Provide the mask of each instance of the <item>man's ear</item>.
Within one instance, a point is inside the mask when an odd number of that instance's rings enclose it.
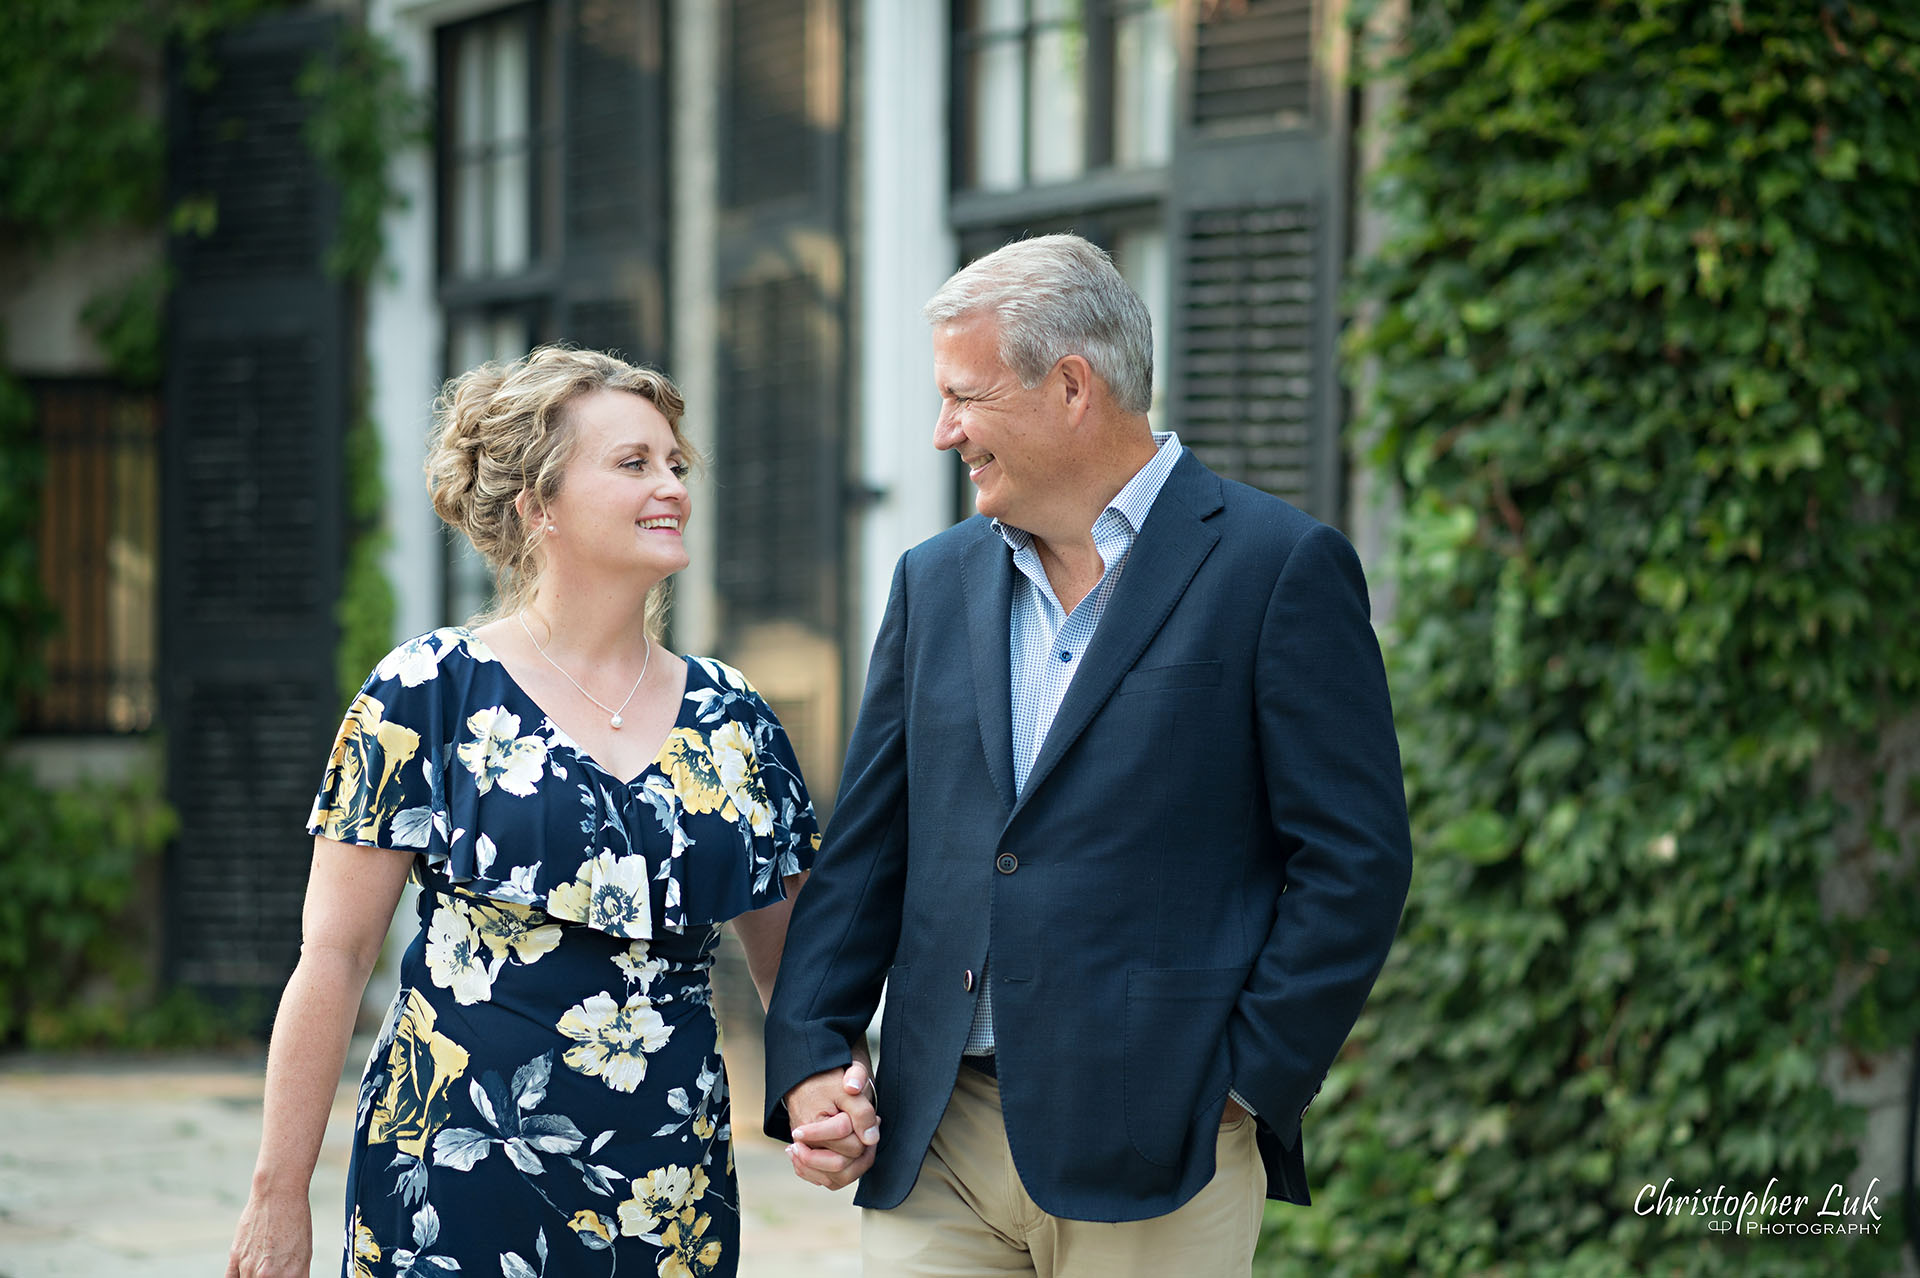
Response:
[[[1062,377],[1065,406],[1076,416],[1084,413],[1091,405],[1094,380],[1093,371],[1084,356],[1074,354],[1063,357],[1056,366]]]

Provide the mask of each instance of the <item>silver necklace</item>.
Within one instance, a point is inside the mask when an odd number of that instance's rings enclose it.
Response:
[[[644,635],[646,646],[642,668],[632,688],[618,708],[608,706],[590,693],[548,654],[526,623],[524,611],[515,613],[525,633],[541,656],[589,701],[610,714],[610,727],[616,731],[623,727],[623,711],[631,701],[644,677],[650,664],[651,650],[650,637]]]

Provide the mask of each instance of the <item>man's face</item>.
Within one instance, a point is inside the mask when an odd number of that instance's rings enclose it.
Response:
[[[1064,422],[1056,368],[1035,387],[1026,388],[998,356],[998,321],[989,315],[967,317],[936,327],[933,336],[935,378],[943,403],[933,436],[936,449],[955,451],[967,466],[980,513],[1032,532],[1042,527],[1064,463]]]

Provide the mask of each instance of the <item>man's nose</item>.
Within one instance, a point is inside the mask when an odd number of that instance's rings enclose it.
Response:
[[[933,435],[933,444],[937,450],[949,450],[957,447],[962,437],[962,433],[957,424],[950,406],[943,406],[936,420]]]

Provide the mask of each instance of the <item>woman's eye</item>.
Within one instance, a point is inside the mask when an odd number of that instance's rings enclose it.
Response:
[[[677,463],[671,467],[672,472],[676,478],[683,480],[689,476],[691,467],[684,463]]]

